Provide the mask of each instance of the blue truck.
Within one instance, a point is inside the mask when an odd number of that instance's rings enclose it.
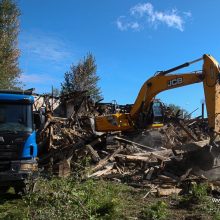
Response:
[[[29,188],[30,188],[31,182],[36,176],[38,171],[37,159],[38,151],[38,147],[36,141],[36,135],[34,121],[33,110],[34,98],[29,91],[25,92],[9,91],[5,91],[1,90],[0,93],[0,193],[5,193],[10,187],[14,187],[16,193],[23,192]]]

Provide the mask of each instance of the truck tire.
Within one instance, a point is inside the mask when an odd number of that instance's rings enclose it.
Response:
[[[6,194],[10,187],[11,186],[0,186],[0,195]]]
[[[21,182],[21,183],[14,186],[14,189],[16,194],[25,195],[34,191],[35,185],[35,181],[28,182],[24,181],[26,182]]]
[[[26,194],[25,187],[25,186],[24,182],[21,182],[21,183],[14,185],[14,188],[15,194],[23,195]]]

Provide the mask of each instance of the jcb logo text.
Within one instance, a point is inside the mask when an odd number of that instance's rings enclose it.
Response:
[[[168,87],[175,86],[183,83],[183,78],[175,78],[177,79],[173,79],[169,81],[168,82]]]

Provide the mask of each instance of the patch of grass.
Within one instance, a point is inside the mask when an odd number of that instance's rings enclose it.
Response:
[[[213,220],[220,220],[220,212],[219,211],[215,213],[213,217]]]
[[[138,216],[144,205],[142,199],[146,191],[137,190],[124,184],[107,181],[97,180],[99,181],[89,180],[82,182],[76,181],[76,179],[55,178],[45,179],[41,178],[37,181],[36,192],[28,194],[22,197],[14,195],[14,192],[10,192],[0,199],[0,219],[69,219],[101,219],[105,220],[116,219],[126,219]]]
[[[143,198],[146,193],[146,189],[136,189],[123,184],[107,181],[100,180],[96,181],[91,179],[83,182],[76,181],[75,178],[62,179],[58,178],[51,178],[50,180],[46,179],[40,179],[37,181],[36,192],[27,195],[22,197],[16,196],[13,191],[9,191],[5,196],[0,198],[0,219],[47,219],[80,219],[100,220],[131,219],[156,219],[160,220],[169,219],[170,215],[174,219],[179,219],[185,216],[201,216],[205,219],[219,219],[220,215],[219,203],[213,203],[203,186],[197,186],[191,190],[191,194],[182,196],[167,198],[159,198],[150,195],[144,199]],[[178,201],[186,201],[190,206],[182,208],[178,206]],[[197,198],[200,202],[193,202],[192,196]],[[176,205],[171,205],[170,200],[176,201]],[[204,195],[205,200],[202,199]],[[187,207],[192,207],[191,209]]]
[[[183,207],[190,207],[194,204],[200,204],[207,201],[208,191],[208,185],[206,184],[195,184],[191,186],[191,191],[190,193],[185,195],[181,197],[180,202],[180,206]]]
[[[14,192],[9,191],[9,193],[0,196],[0,219],[8,220],[19,219],[28,219],[28,210],[24,202],[21,197],[14,194],[12,193]]]
[[[207,197],[208,193],[208,185],[206,184],[196,184],[192,186],[192,192],[191,197],[193,197],[197,203],[199,203],[205,201]]]
[[[168,207],[166,203],[162,201],[159,201],[151,205],[144,209],[142,215],[142,219],[151,220],[163,220],[168,219],[169,214],[168,211]]]
[[[127,186],[103,181],[97,181],[89,180],[82,183],[75,182],[74,180],[68,179],[54,179],[49,181],[45,180],[39,180],[37,188],[38,188],[37,192],[28,195],[23,198],[28,208],[28,217],[35,219],[124,219],[123,210],[125,204],[122,195],[123,191],[129,190]]]
[[[209,187],[208,185],[203,183],[204,184],[197,184],[193,185],[190,193],[179,198],[179,207],[182,208],[188,209],[190,211],[199,215],[208,216],[213,216],[213,219],[220,219],[220,213],[219,204],[212,201],[212,197],[210,196],[209,195]]]

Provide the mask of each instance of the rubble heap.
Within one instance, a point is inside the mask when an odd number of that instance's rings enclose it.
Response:
[[[204,181],[211,176],[215,176],[215,180],[219,178],[213,172],[217,173],[218,165],[214,157],[207,156],[207,152],[211,152],[218,151],[218,142],[214,142],[210,138],[210,132],[207,124],[207,120],[200,117],[193,119],[188,119],[180,118],[169,109],[166,110],[165,126],[156,130],[155,129],[133,133],[111,132],[113,133],[98,133],[94,131],[94,116],[112,113],[116,110],[116,106],[110,103],[102,104],[93,103],[84,93],[74,93],[65,97],[61,97],[61,103],[55,108],[54,102],[57,102],[57,98],[52,100],[47,96],[43,97],[41,107],[37,102],[38,111],[44,107],[46,118],[46,122],[43,128],[39,128],[37,132],[40,152],[39,153],[39,166],[46,170],[51,170],[61,176],[65,176],[70,175],[79,170],[83,171],[81,178],[103,178],[126,183],[133,186],[143,187],[146,186],[150,187],[149,193],[156,191],[162,195],[180,191],[180,187],[185,184],[188,180]],[[159,141],[153,146],[144,141],[139,141],[140,137],[149,140],[148,133],[160,135]],[[121,111],[126,111],[130,106],[121,106]],[[210,173],[210,167],[214,167],[214,171]],[[216,145],[210,145],[210,141]]]

